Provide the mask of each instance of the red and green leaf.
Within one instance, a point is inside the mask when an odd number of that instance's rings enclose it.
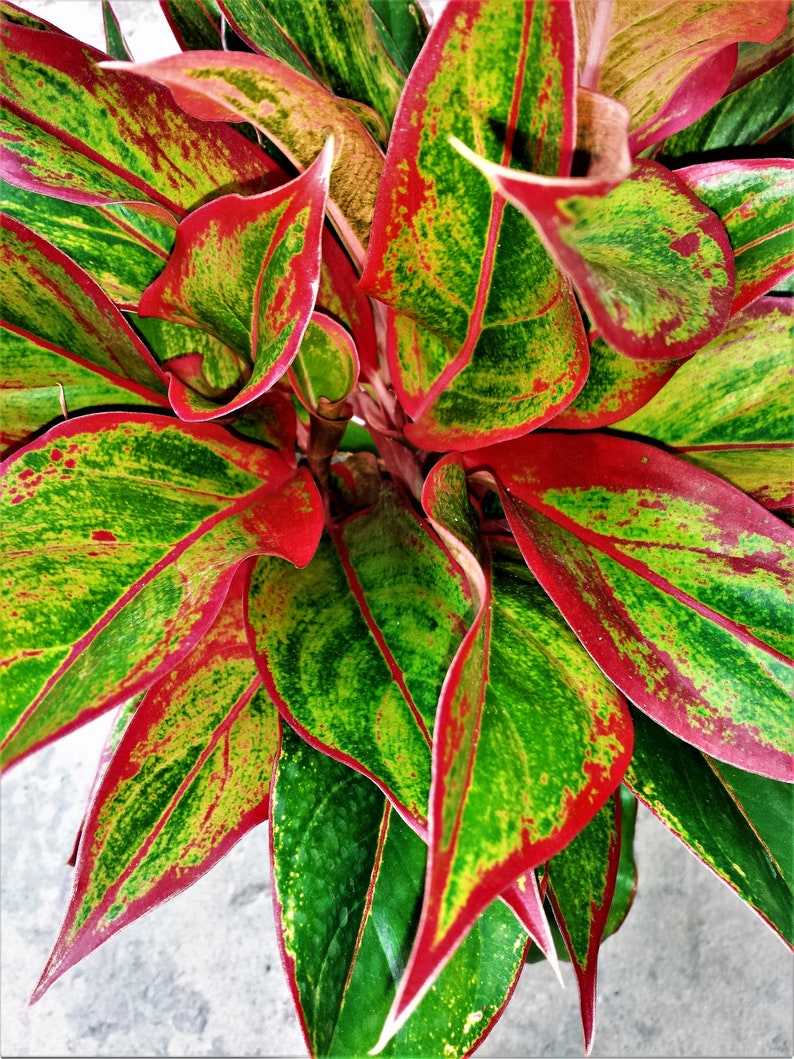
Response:
[[[52,952],[32,999],[38,999],[57,978],[127,924],[188,886],[211,868],[248,830],[267,818],[270,782],[278,743],[278,714],[265,693],[248,644],[243,617],[243,601],[247,586],[247,570],[241,566],[217,615],[200,643],[150,689],[131,717],[97,787],[83,825],[70,904]]]
[[[241,441],[211,425],[188,425],[159,415],[100,413],[88,420],[76,419],[56,427],[4,463],[1,499],[5,549],[3,578],[10,587],[3,601],[3,755],[5,765],[150,686],[198,643],[216,617],[237,564],[250,555],[277,554],[304,566],[314,553],[322,524],[322,504],[306,470],[297,472],[277,453]]]
[[[149,352],[102,289],[64,253],[10,217],[0,214],[4,235],[0,249],[0,262],[5,274],[0,311],[4,350],[0,380],[4,413],[0,434],[4,449],[19,442],[54,420],[88,406],[145,404],[167,408],[162,374]]]
[[[580,996],[580,1006],[586,1056],[591,1052],[595,1029],[597,963],[601,941],[605,932],[615,888],[621,845],[619,795],[617,791],[587,825],[568,845],[551,859],[548,868],[548,894],[573,967]]]
[[[327,532],[309,566],[299,572],[276,560],[259,560],[254,571],[248,614],[265,684],[286,720],[312,745],[372,777],[413,827],[426,826],[430,773],[430,739],[441,685],[471,615],[467,589],[453,560],[407,504],[390,489],[385,489],[378,504]]]
[[[110,0],[102,0],[102,13],[107,52],[112,58],[122,61],[130,61],[132,57],[117,17],[111,5]]]
[[[633,711],[635,730],[635,752],[624,781],[637,797],[708,867],[742,897],[793,949],[794,935],[791,910],[794,893],[794,868],[791,857],[791,816],[794,785],[746,773],[746,778],[737,777],[738,771],[701,753],[697,748],[670,734],[639,711]]]
[[[286,372],[297,353],[315,303],[319,283],[321,238],[333,147],[332,139],[305,173],[289,183],[255,196],[230,195],[214,200],[191,213],[178,227],[175,248],[163,273],[141,296],[138,313],[204,328],[232,350],[250,370],[250,377],[236,394],[220,406],[184,386],[178,376],[172,376],[168,394],[179,417],[192,421],[203,421],[231,413],[262,396]]]
[[[631,113],[631,146],[633,154],[691,124],[711,107],[728,87],[736,65],[738,41],[771,42],[785,29],[788,5],[784,0],[750,4],[719,0],[696,6],[672,3],[660,5],[646,0],[616,0],[609,4],[588,0],[578,5],[580,49],[586,72],[583,84],[618,99]]]
[[[0,179],[0,210],[41,235],[67,254],[93,277],[107,295],[123,308],[135,308],[142,292],[157,276],[166,262],[173,245],[177,221],[166,209],[149,204],[144,213],[140,203],[112,203],[96,207],[81,205],[27,190]]]
[[[342,405],[351,392],[358,378],[358,360],[354,343],[348,331],[333,318],[322,313],[314,312],[311,317],[301,347],[289,373],[291,383],[297,397],[307,410],[315,413],[320,407],[321,400],[332,406]]]
[[[412,1012],[480,913],[514,881],[563,848],[600,808],[619,783],[631,752],[631,726],[623,698],[596,668],[515,553],[499,550],[490,577],[488,565],[474,582],[474,557],[466,563],[481,608],[450,669],[440,699],[434,736],[428,872],[421,920],[412,953],[382,1036],[386,1042]],[[439,463],[429,477],[423,502],[441,528],[466,527],[465,492],[461,492],[459,463],[449,460]],[[459,541],[459,561],[464,562],[465,541]],[[561,726],[569,734],[564,746],[559,741]]]
[[[261,52],[288,64],[300,73],[315,77],[337,96],[368,105],[389,124],[395,111],[404,79],[381,40],[369,0],[303,0],[299,3],[286,0],[220,0],[220,5],[233,27],[245,41]]]
[[[761,296],[777,287],[794,272],[794,214],[792,210],[792,182],[794,178],[794,160],[786,159],[753,160],[706,163],[679,170],[677,174],[707,207],[715,212],[725,226],[735,258],[736,284],[732,313],[737,313]]]
[[[732,486],[660,450],[636,441],[594,433],[588,436],[548,432],[480,451],[467,459],[472,468],[490,469],[498,482],[509,524],[528,564],[593,658],[628,698],[666,728],[717,758],[774,778],[788,777],[793,744],[790,726],[792,655],[790,612],[794,536],[791,529]]]
[[[440,14],[407,81],[395,122],[380,188],[362,288],[395,309],[388,352],[391,377],[404,408],[414,420],[405,433],[416,445],[435,450],[472,447],[494,433],[499,437],[516,436],[545,421],[567,404],[585,380],[587,351],[581,321],[570,288],[549,259],[533,231],[500,198],[489,194],[482,178],[449,144],[450,135],[476,147],[480,155],[505,166],[514,160],[539,173],[558,175],[569,171],[576,137],[573,37],[570,11],[567,4],[453,2]]]
[[[642,360],[628,357],[617,351],[596,334],[590,334],[590,367],[586,382],[574,401],[549,423],[552,428],[586,430],[608,426],[625,418],[648,403],[669,381],[678,369],[683,361],[671,360]]]
[[[195,204],[223,191],[262,190],[268,186],[274,167],[265,154],[236,131],[224,126],[209,127],[178,108],[167,90],[129,75],[136,66],[125,62],[110,71],[97,66],[104,54],[63,34],[46,33],[3,22],[4,66],[0,102],[5,108],[2,144],[3,175],[8,181],[34,191],[88,205],[116,202],[153,202],[181,216]]]
[[[167,86],[181,109],[201,120],[201,128],[207,130],[206,122],[249,122],[266,134],[299,170],[306,170],[322,150],[331,134],[337,151],[330,183],[328,212],[354,261],[361,262],[368,239],[377,187],[383,164],[382,152],[351,110],[323,87],[277,61],[264,56],[239,53],[193,52],[145,63],[124,64],[124,69]],[[115,71],[115,64],[104,63],[104,67]]]
[[[721,336],[680,368],[678,373],[648,404],[619,424],[621,429],[638,433],[675,447],[684,458],[727,479],[770,509],[792,507],[792,461],[794,441],[791,413],[792,391],[792,314],[788,299],[763,297],[733,318]]]
[[[419,912],[426,859],[426,846],[393,811],[373,783],[338,762],[316,752],[285,726],[273,787],[271,834],[275,905],[285,967],[310,1055],[363,1056],[376,1043],[408,955]],[[510,911],[498,901],[487,909],[422,1002],[416,1014],[385,1047],[383,1055],[422,1057],[447,1051],[456,1055],[469,1054],[484,1038],[510,996],[521,967],[527,936]]]
[[[729,85],[729,92],[695,122],[661,143],[654,150],[654,155],[669,165],[675,160],[685,160],[693,155],[728,150],[735,154],[738,148],[752,145],[765,146],[787,129],[794,120],[794,100],[790,89],[794,75],[794,57],[790,56],[791,44],[789,28],[778,39],[782,44],[786,57],[766,69],[762,60],[760,74],[746,79],[743,75],[735,89]],[[777,49],[769,49],[776,58],[782,57]],[[745,71],[737,68],[737,74],[744,75]]]
[[[734,293],[734,266],[730,243],[721,222],[675,175],[652,161],[636,161],[629,177],[616,185],[608,179],[554,180],[492,164],[458,145],[464,156],[486,175],[498,192],[529,218],[559,269],[571,279],[594,327],[610,345],[627,356],[643,359],[673,359],[689,356],[718,334],[728,320]]]

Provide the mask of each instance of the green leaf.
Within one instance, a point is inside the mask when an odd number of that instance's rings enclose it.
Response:
[[[655,153],[665,164],[672,165],[675,160],[683,161],[695,154],[730,149],[732,155],[741,146],[760,145],[773,138],[778,131],[789,126],[794,118],[794,99],[791,92],[791,86],[794,75],[794,57],[788,57],[720,99],[697,121],[668,138],[656,147]],[[786,44],[790,47],[790,36]]]
[[[162,375],[147,348],[141,343],[117,308],[91,278],[51,244],[11,218],[0,213],[4,234],[0,250],[0,261],[5,277],[0,305],[4,352],[0,380],[4,411],[2,429],[3,447],[16,444],[54,420],[89,406],[148,404],[167,408]]]
[[[382,152],[347,106],[319,85],[276,61],[260,55],[202,52],[171,57],[147,63],[125,64],[124,69],[167,85],[177,103],[189,114],[207,121],[235,122],[247,121],[266,134],[299,170],[309,168],[332,134],[337,152],[331,177],[328,212],[354,261],[361,262],[369,235],[376,191],[383,163]],[[116,69],[115,64],[105,64],[105,68]]]
[[[223,49],[222,30],[223,17],[216,0],[160,0],[160,5],[171,29],[182,50]]]
[[[221,5],[237,32],[258,50],[288,64],[300,73],[315,76],[336,96],[360,102],[375,110],[389,124],[393,117],[404,79],[385,47],[378,33],[369,0],[254,0],[221,0]]]
[[[136,66],[125,62],[112,70],[100,70],[96,63],[106,57],[100,52],[65,35],[45,33],[6,23],[1,28],[5,65],[0,102],[6,109],[3,121],[3,178],[26,189],[84,204],[151,201],[182,217],[189,208],[219,192],[263,190],[274,167],[265,154],[230,127],[207,125],[184,113],[165,89],[129,75]]]
[[[420,908],[426,856],[425,844],[389,808],[377,788],[360,775],[312,749],[285,727],[274,785],[271,828],[274,883],[285,964],[310,1055],[363,1056],[375,1044],[407,958]],[[403,1057],[470,1053],[484,1037],[507,1000],[519,971],[528,938],[511,913],[499,901],[488,908],[413,1015],[381,1054]]]
[[[591,1051],[595,1026],[597,961],[601,942],[604,935],[614,892],[620,854],[620,799],[617,791],[570,843],[550,860],[548,868],[549,897],[570,956],[580,995],[580,1006],[586,1056]]]
[[[173,215],[162,208],[140,203],[116,203],[93,207],[39,194],[0,180],[0,209],[47,239],[66,253],[93,277],[109,297],[122,307],[135,308],[142,292],[160,273],[172,249],[177,222]]]
[[[130,61],[132,57],[117,18],[109,0],[102,0],[102,12],[107,52],[112,58],[122,61]]]
[[[631,149],[633,154],[692,123],[718,100],[731,80],[736,62],[738,41],[772,42],[785,28],[788,4],[782,0],[752,6],[721,0],[695,6],[680,4],[648,5],[629,0],[618,0],[606,6],[595,0],[587,0],[578,6],[581,54],[587,58],[581,83],[611,96],[623,103],[632,117]]]
[[[635,727],[635,750],[625,782],[640,800],[709,868],[739,894],[794,949],[794,918],[791,912],[794,883],[790,854],[779,861],[770,851],[763,822],[759,830],[754,823],[756,815],[762,822],[770,811],[782,811],[785,822],[784,840],[790,849],[790,830],[793,789],[791,784],[750,776],[748,785],[738,782],[736,792],[731,783],[736,774],[728,767],[724,781],[721,774],[725,764],[720,762],[712,769],[709,758],[694,747],[676,738],[638,711],[633,711]],[[762,792],[761,810],[751,795],[746,809],[740,800],[757,778],[756,792]]]
[[[283,715],[308,742],[373,778],[414,828],[426,825],[430,772],[430,740],[440,688],[471,614],[467,588],[451,556],[394,490],[386,488],[377,504],[326,533],[312,562],[300,573],[275,560],[259,560],[253,574],[249,616],[265,683]]]
[[[458,144],[458,149],[490,179],[497,191],[529,218],[558,267],[571,279],[593,325],[610,345],[625,355],[642,359],[674,359],[688,356],[719,334],[727,321],[734,297],[734,266],[730,243],[721,222],[687,187],[681,179],[652,161],[636,161],[628,178],[610,188],[611,181],[570,179],[557,182],[490,163]]]
[[[392,59],[406,76],[413,66],[425,41],[428,31],[427,21],[421,5],[411,0],[370,0],[370,5],[377,30],[383,43]]]
[[[724,224],[735,256],[736,288],[732,313],[737,313],[759,297],[777,287],[794,272],[794,220],[792,216],[792,181],[794,177],[794,161],[786,159],[757,160],[706,163],[679,170],[677,175],[691,188],[701,201],[718,215]]]
[[[638,871],[634,855],[634,841],[637,812],[637,800],[625,785],[621,784],[618,792],[620,816],[620,852],[615,887],[604,932],[604,939],[619,930],[631,908],[637,891]]]
[[[683,457],[727,479],[769,508],[788,507],[792,499],[792,391],[789,356],[792,345],[792,320],[789,300],[769,297],[759,299],[732,319],[722,335],[680,368],[678,373],[648,404],[618,424],[621,428],[676,447]]]
[[[449,136],[478,145],[483,156],[506,165],[513,160],[546,175],[569,171],[576,133],[573,29],[568,4],[449,2],[435,23],[406,84],[395,122],[379,192],[362,289],[394,308],[388,354],[390,374],[400,401],[414,421],[405,430],[410,441],[435,451],[473,447],[490,437],[514,437],[544,422],[568,403],[585,380],[587,352],[581,320],[569,287],[553,265],[531,228],[498,197],[491,195],[482,177],[450,147]]]
[[[322,505],[311,479],[274,452],[238,440],[215,426],[186,424],[158,415],[103,413],[61,424],[5,462],[0,504],[5,545],[3,582],[12,587],[3,600],[2,651],[3,756],[6,764],[146,688],[195,646],[217,615],[236,565],[249,555],[278,554],[305,566],[314,552],[322,524]]]
[[[278,715],[265,693],[247,642],[243,611],[248,572],[241,567],[220,610],[201,643],[150,689],[130,719],[94,793],[84,824],[71,899],[58,938],[32,998],[38,1000],[54,981],[120,929],[199,879],[251,828],[267,818],[270,781],[278,742]]]
[[[489,469],[501,486],[501,496],[510,525],[527,562],[592,657],[628,698],[669,730],[721,760],[776,779],[789,776],[792,739],[790,727],[792,566],[794,535],[786,525],[730,485],[658,449],[626,438],[598,434],[576,435],[548,432],[480,451],[467,460],[471,468]]]
[[[176,413],[185,420],[202,421],[227,415],[261,397],[284,374],[294,358],[313,310],[319,282],[321,238],[334,140],[330,140],[311,167],[293,181],[257,196],[223,196],[193,211],[178,227],[175,248],[163,273],[141,296],[138,313],[204,328],[235,352],[252,372],[243,387],[223,405],[214,404],[187,388],[173,375],[168,393]]]

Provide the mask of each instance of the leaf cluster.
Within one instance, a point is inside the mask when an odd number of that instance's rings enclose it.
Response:
[[[785,2],[670,5],[614,0],[447,0],[430,27],[413,0],[160,0],[182,52],[144,64],[131,58],[109,0],[104,0],[107,55],[2,0],[2,435],[3,601],[0,734],[4,768],[103,712],[117,711],[76,847],[72,901],[34,997],[115,932],[205,873],[247,831],[268,819],[275,911],[285,970],[311,1055],[455,1055],[473,1052],[504,1009],[526,958],[571,959],[578,983],[585,1049],[592,1045],[598,946],[627,916],[637,881],[630,843],[638,800],[792,945],[791,339],[791,37]]]

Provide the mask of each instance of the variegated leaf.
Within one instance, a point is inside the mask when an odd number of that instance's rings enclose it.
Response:
[[[265,683],[284,717],[309,743],[372,777],[411,825],[421,830],[426,826],[430,773],[430,739],[441,685],[470,617],[468,590],[450,554],[392,489],[385,489],[378,504],[328,531],[307,569],[297,572],[276,560],[259,560],[253,574],[249,616]]]
[[[182,50],[223,49],[223,18],[217,0],[160,0],[160,5],[171,29]]]
[[[735,258],[736,284],[732,313],[737,313],[759,297],[771,291],[794,273],[794,212],[792,208],[792,183],[794,179],[794,159],[754,160],[713,162],[678,170],[677,175],[689,186],[702,202],[719,216],[726,229]]]
[[[362,288],[394,308],[388,354],[390,373],[400,400],[414,421],[405,429],[409,439],[423,448],[441,451],[481,444],[489,437],[515,437],[544,422],[568,403],[585,380],[587,351],[580,317],[570,289],[551,262],[533,231],[498,197],[490,195],[482,177],[449,146],[450,135],[477,146],[481,155],[506,166],[512,160],[537,172],[556,175],[569,171],[576,137],[573,28],[568,4],[451,0],[440,14],[408,79],[396,118],[380,188]]]
[[[673,360],[642,360],[628,357],[618,352],[595,333],[590,336],[590,369],[584,386],[572,403],[550,422],[549,427],[564,429],[595,429],[616,423],[644,406],[668,383],[683,361]]]
[[[434,735],[428,872],[422,915],[414,946],[380,1042],[387,1041],[411,1013],[480,914],[518,876],[539,865],[564,847],[600,808],[619,783],[631,754],[631,723],[622,697],[591,661],[512,548],[497,551],[489,577],[490,559],[479,578],[480,610],[453,663],[442,691]],[[466,524],[459,462],[447,459],[433,468],[423,499],[426,509],[449,535]],[[570,735],[563,747],[558,738],[561,724]],[[475,574],[473,558],[465,566]]]
[[[791,912],[794,889],[794,866],[791,859],[791,814],[794,807],[794,785],[747,774],[748,783],[731,783],[735,771],[721,762],[715,762],[687,742],[678,739],[638,711],[633,711],[636,737],[634,755],[624,780],[637,797],[709,868],[738,894],[794,949],[794,925]],[[781,843],[770,837],[766,820],[779,816]],[[745,788],[750,797],[743,801]],[[787,779],[793,779],[791,767]]]
[[[168,392],[174,409],[186,421],[204,421],[231,413],[262,396],[286,371],[296,355],[315,304],[319,284],[321,239],[333,148],[331,138],[313,164],[295,180],[257,196],[226,195],[195,210],[178,226],[175,248],[163,273],[140,297],[139,316],[153,316],[206,329],[239,356],[251,372],[242,389],[220,406],[187,388],[173,374]]]
[[[611,188],[609,181],[571,180],[553,181],[490,163],[458,144],[464,156],[487,176],[499,193],[529,217],[559,268],[570,277],[594,326],[608,343],[624,355],[641,359],[667,360],[689,356],[719,333],[727,321],[734,297],[734,265],[730,242],[720,221],[675,175],[652,161],[636,161],[629,177]]]
[[[322,503],[306,470],[297,472],[274,451],[240,441],[214,425],[187,425],[168,417],[138,413],[99,413],[88,420],[76,419],[56,427],[4,463],[1,502],[5,549],[3,579],[9,590],[3,599],[2,652],[3,756],[5,765],[149,686],[196,645],[216,616],[236,567],[247,555],[278,554],[304,566],[314,553],[322,524]]]
[[[581,435],[547,432],[481,451],[468,458],[471,467],[490,470],[498,482],[509,523],[527,562],[592,657],[628,698],[669,730],[721,760],[777,779],[788,776],[794,742],[791,730],[792,643],[790,615],[794,566],[794,535],[790,529],[734,487],[654,447],[624,438],[599,434]]]
[[[379,36],[369,0],[302,0],[297,4],[289,0],[220,0],[221,7],[238,33],[258,51],[287,63],[301,73],[315,76],[337,96],[362,103],[376,111],[389,124],[393,117],[404,79],[394,63]]]
[[[52,421],[88,406],[139,404],[166,407],[163,376],[149,352],[102,289],[68,257],[37,234],[10,217],[0,214],[4,235],[0,249],[0,262],[5,274],[0,306],[4,353],[0,372],[3,412],[0,434],[4,448],[18,443]]]
[[[83,204],[151,201],[181,216],[195,204],[223,191],[260,191],[267,187],[273,165],[264,153],[234,130],[223,126],[210,127],[180,110],[166,90],[129,74],[135,65],[124,62],[115,70],[100,70],[96,63],[106,58],[102,53],[63,34],[45,33],[4,22],[0,31],[3,47],[1,105],[4,109],[2,145],[3,175],[7,181],[35,191]]]
[[[580,1006],[586,1056],[590,1054],[595,1028],[597,964],[600,945],[604,935],[614,893],[621,847],[619,795],[617,791],[577,836],[549,861],[548,872],[549,897],[572,963],[580,996]]]
[[[676,447],[683,457],[729,480],[768,508],[786,508],[792,505],[794,466],[794,425],[790,416],[794,391],[794,369],[790,355],[794,333],[789,299],[763,297],[733,318],[723,334],[679,369],[679,373],[645,406],[618,424],[621,428]]]
[[[584,85],[614,97],[625,105],[632,117],[631,147],[633,155],[695,121],[717,101],[728,86],[736,64],[738,41],[772,42],[786,26],[788,4],[783,0],[738,4],[730,0],[714,0],[698,5],[671,3],[659,4],[652,0],[615,0],[607,5],[596,0],[579,0],[577,6]]]
[[[241,566],[217,615],[199,644],[148,691],[126,726],[95,791],[83,827],[71,898],[58,938],[32,998],[36,1001],[58,977],[129,923],[188,886],[211,868],[249,829],[267,818],[270,781],[278,743],[278,714],[265,693],[249,647],[243,617],[243,601],[247,586],[247,569]]]
[[[337,151],[330,184],[328,211],[353,259],[361,263],[368,238],[377,187],[383,164],[382,153],[367,131],[345,104],[319,85],[281,63],[263,56],[239,53],[193,52],[145,63],[125,64],[124,69],[167,85],[176,101],[188,114],[211,122],[249,122],[264,132],[301,171],[309,167],[332,134]],[[106,68],[117,69],[113,63],[104,63]]]
[[[693,155],[728,150],[735,156],[738,148],[754,145],[762,149],[787,129],[794,119],[794,99],[790,90],[794,73],[794,58],[790,54],[791,46],[790,31],[786,30],[779,39],[782,44],[783,55],[778,51],[772,52],[780,61],[765,69],[763,65],[758,76],[742,79],[735,88],[731,83],[727,93],[697,121],[658,144],[653,155],[672,167],[676,160],[685,160]],[[765,153],[776,153],[767,147]]]
[[[47,196],[17,186],[0,179],[0,209],[50,241],[90,274],[108,296],[123,308],[136,308],[142,292],[158,275],[167,261],[173,245],[177,223],[176,218],[164,208],[142,203],[113,203],[93,207]]]

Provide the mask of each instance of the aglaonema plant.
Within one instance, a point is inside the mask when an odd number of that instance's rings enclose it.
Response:
[[[115,932],[205,873],[246,831],[268,819],[275,913],[285,969],[310,1055],[448,1056],[473,1052],[503,1011],[527,957],[568,955],[579,987],[585,1051],[592,1045],[598,946],[629,911],[635,882],[630,837],[639,800],[791,945],[791,462],[789,281],[794,265],[790,195],[791,43],[785,2],[658,5],[647,0],[449,0],[429,27],[412,0],[160,0],[183,52],[143,64],[132,59],[106,0],[107,56],[3,0],[3,580],[2,755],[5,768],[105,711],[117,711],[75,848],[73,896],[34,997]]]

